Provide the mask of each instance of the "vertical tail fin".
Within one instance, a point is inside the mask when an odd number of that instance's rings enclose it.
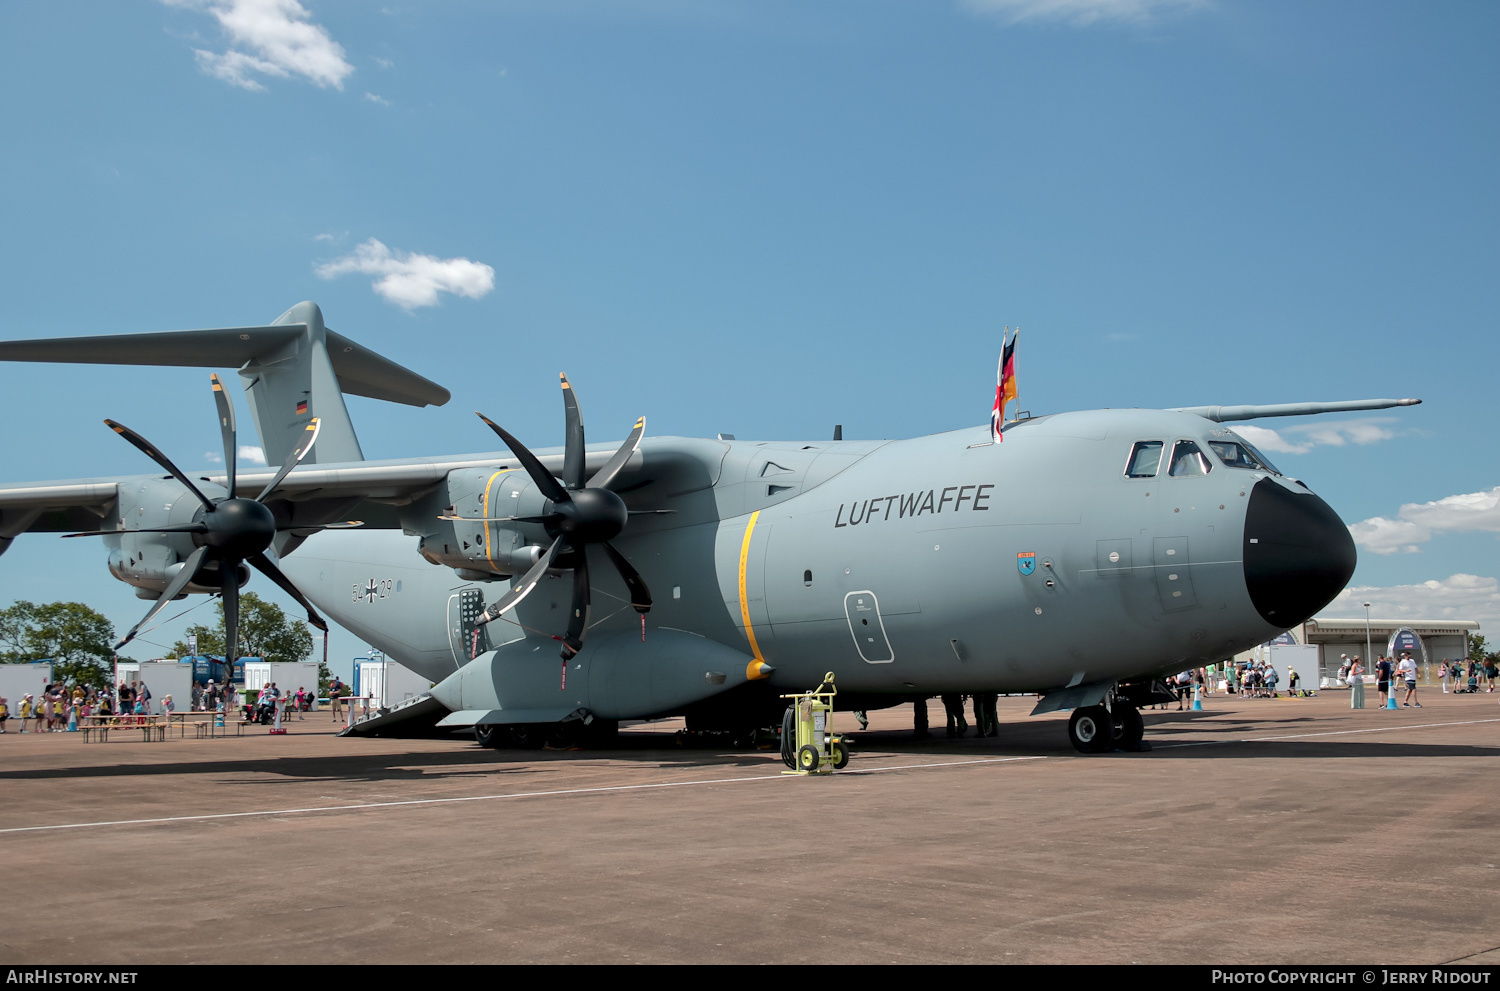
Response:
[[[239,369],[268,465],[284,464],[310,420],[315,416],[321,419],[319,441],[307,459],[307,463],[338,463],[364,460],[329,353],[328,333],[319,307],[313,302],[302,302],[284,312],[270,326],[295,328],[301,331],[280,345],[256,354]]]

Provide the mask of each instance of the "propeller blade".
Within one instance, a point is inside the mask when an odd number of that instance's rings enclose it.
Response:
[[[171,601],[177,597],[190,582],[199,569],[208,552],[208,547],[199,547],[191,554],[155,603],[146,614],[115,646],[116,651],[132,640],[137,633],[158,613]]]
[[[294,524],[278,525],[277,532],[295,531],[309,534],[316,531],[324,530],[351,529],[364,526],[363,521],[345,521],[316,525],[300,525]]]
[[[311,449],[320,429],[320,418],[314,417],[309,423],[296,449],[292,451],[272,481],[256,498],[256,502],[263,502],[281,483],[290,471],[304,459]]]
[[[591,599],[589,575],[586,554],[581,548],[577,553],[577,559],[573,569],[573,591],[571,612],[568,627],[563,639],[561,656],[564,661],[570,660],[581,649],[583,636],[586,630]]]
[[[654,510],[629,510],[627,514],[631,516],[642,515],[668,515],[675,514],[678,510],[668,509],[656,509]]]
[[[638,447],[644,433],[646,420],[643,415],[637,421],[631,433],[623,444],[588,482],[588,487],[605,487],[625,465]]]
[[[519,604],[536,586],[545,575],[548,568],[564,542],[565,538],[560,535],[515,586],[486,610],[476,621],[476,626],[482,626],[498,618],[505,612]]]
[[[554,502],[563,502],[570,501],[566,491],[556,478],[549,473],[529,450],[505,430],[476,410],[477,415],[497,434],[520,462],[544,496]]]
[[[258,552],[247,559],[250,564],[269,578],[307,610],[308,622],[321,631],[327,632],[328,626],[312,605],[290,580],[264,553]]]
[[[238,590],[238,567],[228,567],[229,562],[225,562],[221,568],[221,596],[225,625],[225,661],[226,667],[225,682],[226,686],[231,684],[233,680],[234,665],[238,658],[238,631],[239,613]]]
[[[518,516],[496,517],[467,517],[452,515],[444,515],[436,518],[445,521],[476,522],[512,522],[545,523],[551,520],[554,516]]]
[[[578,489],[584,487],[583,475],[585,459],[585,436],[581,413],[576,397],[565,374],[560,374],[565,410],[565,449],[562,479],[567,489]]]
[[[231,499],[235,494],[237,459],[236,430],[233,406],[222,382],[216,374],[211,374],[211,381],[220,422],[227,479],[226,486]]]
[[[640,575],[612,545],[606,542],[604,548],[630,592],[632,606],[639,613],[643,614],[651,610],[652,600],[648,587]]]
[[[105,423],[118,434],[149,457],[190,490],[200,501],[206,509],[213,509],[214,504],[167,458],[140,435],[124,425],[106,418]]]
[[[125,529],[115,529],[79,532],[61,535],[64,538],[128,534],[135,533],[205,533],[209,530],[206,524],[198,522],[153,528]]]

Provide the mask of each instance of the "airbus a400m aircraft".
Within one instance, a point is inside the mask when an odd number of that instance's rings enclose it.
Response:
[[[235,471],[233,409],[218,391],[226,469],[185,473],[138,435],[110,422],[167,474],[0,486],[0,551],[23,531],[83,531],[103,536],[112,573],[159,606],[193,591],[223,594],[232,632],[237,593],[255,566],[304,603],[437,684],[411,711],[446,711],[440,725],[474,727],[481,742],[536,739],[562,725],[611,726],[615,721],[683,713],[694,727],[740,729],[778,722],[783,693],[803,690],[835,672],[841,706],[872,709],[947,692],[1039,693],[1038,712],[1072,709],[1069,738],[1081,752],[1142,748],[1141,706],[1154,697],[1156,677],[1220,660],[1304,621],[1341,591],[1355,569],[1355,546],[1337,514],[1302,482],[1286,476],[1223,423],[1260,417],[1409,406],[1415,399],[1159,410],[1123,409],[1057,413],[1007,422],[997,444],[988,425],[906,440],[767,442],[646,436],[644,417],[621,445],[587,446],[579,403],[563,377],[565,447],[535,453],[487,419],[507,451],[395,461],[364,461],[342,393],[422,406],[447,402],[447,390],[325,328],[318,306],[303,302],[264,327],[0,343],[0,359],[237,367],[271,469]]]

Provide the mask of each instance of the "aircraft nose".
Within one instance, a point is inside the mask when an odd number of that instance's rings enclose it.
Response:
[[[1349,531],[1335,512],[1317,495],[1297,492],[1269,478],[1258,481],[1250,494],[1244,531],[1243,567],[1250,598],[1262,618],[1281,630],[1297,625],[1317,612],[1344,588],[1356,568],[1356,550]]]

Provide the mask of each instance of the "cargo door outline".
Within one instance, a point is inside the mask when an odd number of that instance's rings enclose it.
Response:
[[[1168,611],[1192,608],[1198,605],[1192,581],[1188,536],[1158,537],[1154,539],[1153,560],[1156,582],[1163,608]]]
[[[844,606],[852,638],[862,660],[871,664],[893,663],[894,654],[883,624],[875,594],[868,589],[846,593]],[[875,623],[869,622],[872,617]]]
[[[457,668],[471,661],[471,652],[476,656],[492,649],[487,627],[478,625],[477,619],[485,610],[484,595],[480,589],[468,588],[452,594],[448,601],[448,621],[450,645]],[[474,635],[477,630],[478,636],[476,652]]]

